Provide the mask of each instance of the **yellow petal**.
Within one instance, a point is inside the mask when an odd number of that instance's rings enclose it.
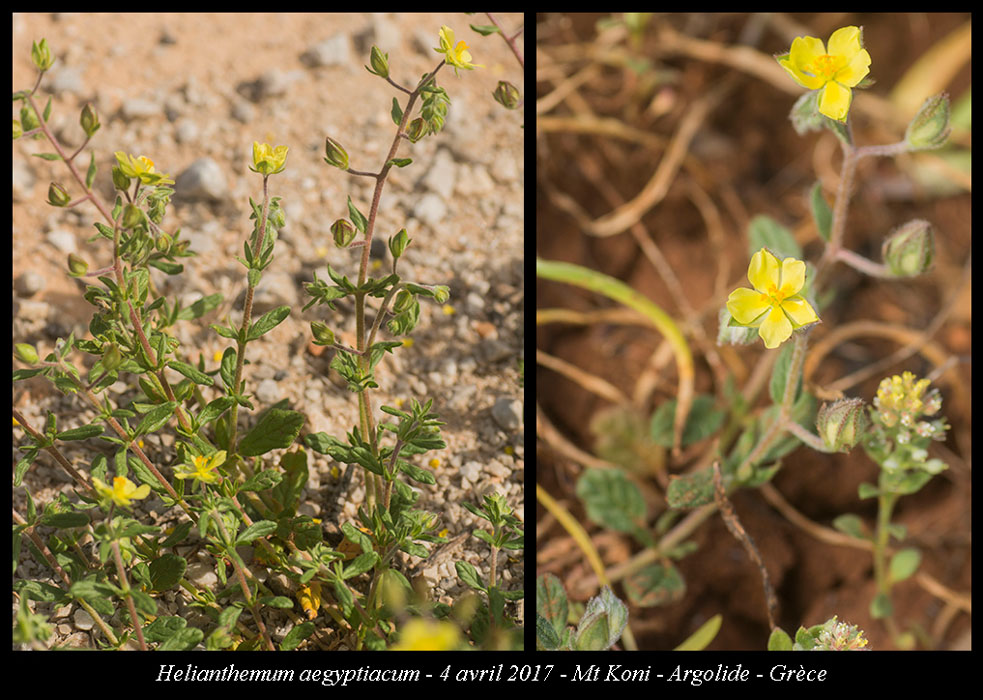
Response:
[[[772,287],[778,288],[780,280],[780,264],[777,258],[766,249],[762,248],[752,256],[748,271],[748,279],[756,290],[763,293],[768,293]]]
[[[836,73],[835,80],[847,87],[855,87],[869,72],[869,67],[871,63],[871,59],[869,54],[866,50],[862,50],[853,56],[849,63]]]
[[[832,119],[840,121],[845,121],[851,102],[851,93],[850,89],[834,81],[830,81],[824,87],[819,100],[819,109],[820,113]]]
[[[813,37],[796,37],[792,42],[787,63],[780,62],[793,78],[803,86],[809,89],[817,89],[822,86],[825,81],[823,77],[816,75],[812,67],[817,58],[827,53],[821,39]]]
[[[773,349],[777,347],[791,336],[794,327],[785,315],[780,307],[775,305],[767,315],[763,323],[759,328],[759,333],[765,344],[766,348]]]
[[[803,261],[790,257],[783,260],[781,266],[781,284],[780,291],[783,297],[789,297],[798,293],[804,285],[806,267]]]
[[[813,308],[805,298],[798,295],[786,299],[782,302],[781,306],[783,310],[791,320],[795,328],[798,328],[819,321],[818,316]]]
[[[746,326],[754,326],[760,324],[764,315],[772,306],[771,300],[766,296],[758,292],[745,288],[738,288],[729,295],[726,306],[731,315],[739,323]]]
[[[829,54],[835,56],[841,56],[849,60],[862,49],[860,42],[860,29],[855,26],[850,26],[838,29],[831,35],[827,44]]]

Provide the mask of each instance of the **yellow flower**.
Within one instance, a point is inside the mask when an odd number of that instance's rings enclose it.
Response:
[[[460,631],[454,623],[418,618],[413,618],[406,623],[401,630],[400,641],[389,649],[391,650],[414,651],[440,651],[457,649],[460,645]]]
[[[852,99],[851,88],[855,87],[868,74],[871,58],[861,43],[861,29],[854,25],[836,30],[830,37],[827,46],[816,37],[798,37],[794,39],[789,53],[777,57],[779,63],[797,83],[810,90],[823,90],[818,102],[819,112],[828,117],[842,122],[846,119]]]
[[[483,65],[470,63],[472,58],[467,45],[463,40],[459,41],[455,44],[454,31],[445,25],[441,29],[439,33],[440,48],[435,47],[434,50],[439,53],[444,53],[446,58],[447,63],[454,67],[456,75],[459,69],[472,70]]]
[[[152,186],[174,184],[174,180],[166,174],[155,172],[154,162],[145,156],[134,157],[122,151],[117,151],[115,155],[121,170],[127,176],[133,178],[139,178],[143,184]]]
[[[216,469],[226,461],[226,453],[224,450],[216,452],[209,457],[199,456],[194,456],[191,463],[183,463],[178,465],[175,470],[175,476],[180,479],[193,479],[207,483],[214,483],[219,480],[220,476]]]
[[[767,249],[763,248],[752,256],[748,271],[748,278],[755,290],[740,288],[733,291],[728,298],[726,307],[737,323],[744,326],[757,327],[766,347],[772,350],[791,337],[792,331],[819,320],[815,311],[806,299],[798,293],[804,288],[806,267],[804,262],[793,258],[785,258],[782,262]]]
[[[109,486],[96,477],[93,477],[93,482],[97,492],[105,498],[111,500],[116,504],[123,507],[129,507],[132,500],[139,500],[147,497],[150,493],[150,489],[149,485],[145,484],[138,487],[126,477],[115,477],[113,480],[113,487]]]
[[[275,174],[280,172],[284,169],[288,148],[287,146],[277,146],[273,148],[267,144],[261,144],[254,141],[253,148],[253,163],[255,167],[250,169],[265,175]]]

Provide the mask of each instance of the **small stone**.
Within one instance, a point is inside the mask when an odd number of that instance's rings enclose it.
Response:
[[[198,139],[199,131],[197,124],[189,119],[182,119],[175,125],[175,138],[178,143],[183,144],[193,143]]]
[[[447,149],[441,148],[437,152],[432,164],[422,182],[428,189],[444,198],[450,197],[454,190],[455,184],[455,173],[456,165],[453,157]]]
[[[271,404],[276,402],[280,394],[280,390],[279,383],[272,379],[265,379],[257,386],[255,394],[258,400],[265,404]]]
[[[501,341],[493,337],[489,337],[481,341],[477,348],[477,354],[480,360],[486,363],[494,363],[508,358],[512,356],[513,352],[510,347]]]
[[[187,569],[186,575],[189,580],[197,586],[208,589],[213,589],[218,582],[218,578],[212,565],[202,562],[196,562],[189,565]]]
[[[256,110],[254,106],[245,100],[240,99],[236,99],[233,103],[231,110],[231,116],[238,121],[244,124],[251,122],[255,116]]]
[[[46,287],[46,279],[41,275],[33,271],[26,271],[18,277],[15,283],[15,289],[18,295],[22,297],[31,297],[40,292]]]
[[[163,111],[161,104],[157,102],[150,100],[138,98],[132,98],[125,101],[121,108],[121,115],[125,121],[131,121],[137,119],[146,119],[162,115]]]
[[[213,159],[206,157],[195,161],[183,172],[176,179],[174,187],[175,191],[175,196],[188,201],[222,201],[228,194],[225,174],[220,166]]]
[[[82,73],[81,68],[64,66],[54,72],[49,88],[53,93],[58,94],[66,92],[74,94],[78,94],[83,90]]]
[[[414,209],[413,214],[417,219],[431,227],[437,226],[445,217],[447,213],[447,207],[443,199],[435,193],[426,193],[419,201]]]
[[[345,65],[351,63],[351,46],[348,36],[344,34],[336,34],[312,46],[301,58],[303,62],[311,67],[318,67],[338,65]]]
[[[456,193],[461,196],[475,196],[487,194],[493,191],[494,187],[494,183],[486,168],[480,164],[471,166],[461,165],[456,184]]]
[[[61,252],[67,255],[75,252],[77,248],[77,243],[75,235],[70,231],[63,229],[56,229],[49,232],[46,236],[48,242]]]
[[[492,419],[503,429],[507,431],[513,431],[522,425],[522,416],[523,406],[521,401],[508,397],[502,397],[497,399],[491,410]]]
[[[93,628],[94,624],[94,621],[91,615],[85,610],[80,608],[76,610],[73,616],[74,625],[78,630],[87,631]]]

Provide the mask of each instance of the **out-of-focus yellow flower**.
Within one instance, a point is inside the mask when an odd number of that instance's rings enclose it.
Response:
[[[262,144],[254,141],[253,146],[253,163],[255,167],[249,167],[252,171],[267,175],[275,174],[284,171],[288,147],[286,146],[277,146],[274,148],[267,144]]]
[[[226,461],[226,452],[222,450],[216,452],[209,457],[199,456],[194,456],[191,463],[181,463],[175,467],[175,476],[180,479],[193,479],[207,483],[216,483],[221,476],[216,469]]]
[[[439,458],[434,457],[429,460],[428,464],[431,468],[436,469],[440,466],[440,462]]]
[[[156,172],[153,161],[145,156],[135,157],[119,150],[115,156],[124,175],[133,178],[139,178],[143,184],[153,186],[174,184],[174,180],[166,174]]]
[[[439,33],[439,39],[440,47],[433,48],[436,52],[445,54],[445,59],[447,63],[454,67],[456,75],[459,69],[472,70],[483,65],[471,63],[472,57],[465,42],[462,40],[455,43],[454,31],[445,25],[441,29]]]
[[[726,306],[736,322],[742,326],[756,327],[767,348],[772,349],[789,339],[794,330],[818,321],[818,316],[810,304],[800,293],[804,286],[806,268],[804,262],[790,257],[781,261],[767,249],[763,248],[752,256],[748,271],[748,278],[755,289],[739,288],[729,294]]]
[[[129,507],[132,500],[139,500],[147,497],[151,491],[149,485],[145,484],[138,487],[126,477],[114,477],[112,488],[96,477],[93,477],[93,483],[98,493],[103,497],[112,501],[116,504],[123,507]]]
[[[448,304],[444,304],[442,307],[442,312],[446,315],[453,315],[456,310],[452,305]]]
[[[818,103],[819,112],[828,117],[842,122],[846,120],[852,97],[851,88],[856,87],[868,73],[871,60],[869,53],[862,47],[862,30],[854,25],[836,30],[830,37],[826,45],[816,37],[798,37],[793,40],[789,53],[776,57],[779,63],[798,84],[810,90],[822,90]]]
[[[399,642],[389,650],[416,651],[434,651],[453,650],[459,648],[461,641],[461,634],[457,626],[450,622],[412,618],[402,628]]]

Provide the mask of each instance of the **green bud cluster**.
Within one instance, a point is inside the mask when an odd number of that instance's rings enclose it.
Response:
[[[892,233],[884,242],[882,248],[882,257],[892,274],[899,277],[910,277],[919,275],[931,269],[934,257],[934,232],[930,222],[917,219],[909,222]]]

